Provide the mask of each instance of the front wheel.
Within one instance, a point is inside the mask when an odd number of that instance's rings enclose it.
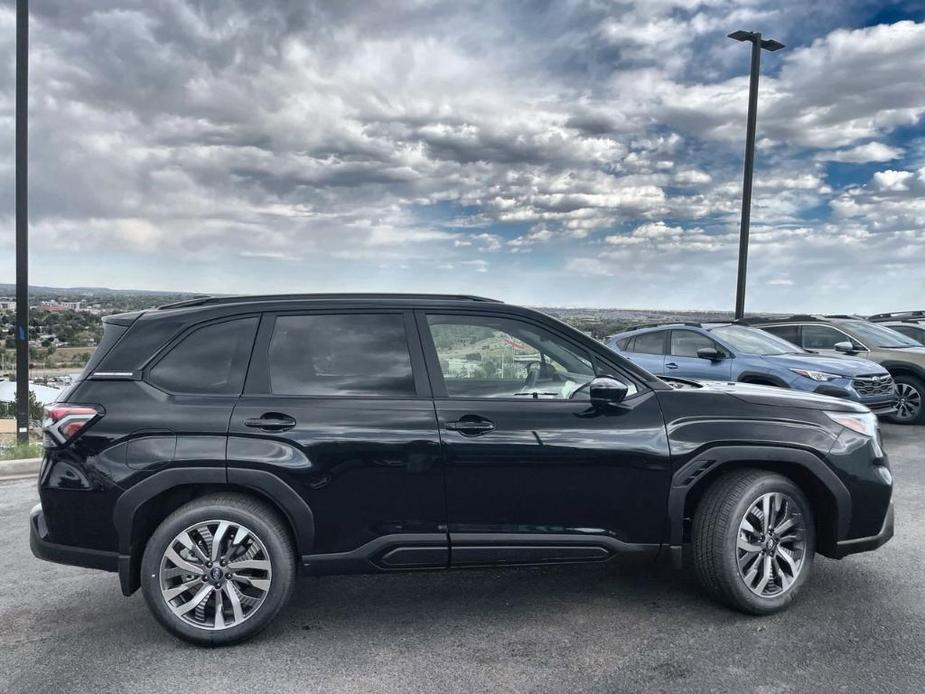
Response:
[[[692,538],[695,569],[700,582],[713,597],[739,610],[753,614],[770,614],[785,609],[794,599],[809,576],[815,551],[815,533],[811,508],[804,494],[792,481],[779,475],[759,470],[740,470],[721,477],[708,489],[695,513]]]
[[[901,374],[894,377],[897,389],[897,408],[895,413],[887,417],[890,421],[900,424],[925,424],[925,382],[914,376]]]
[[[226,645],[250,638],[269,624],[290,597],[295,577],[294,552],[286,530],[276,513],[262,502],[240,494],[215,494],[195,500],[176,510],[161,523],[148,541],[143,557],[141,587],[148,606],[160,623],[176,636],[201,645]]]

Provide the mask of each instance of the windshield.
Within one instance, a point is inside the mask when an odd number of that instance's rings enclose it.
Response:
[[[805,351],[793,344],[771,334],[758,329],[731,325],[712,329],[710,332],[727,343],[735,350],[740,353],[756,355],[775,355],[791,353],[801,353]]]
[[[845,325],[860,339],[869,347],[888,348],[917,347],[922,346],[919,342],[896,331],[884,326],[863,321],[850,321]]]

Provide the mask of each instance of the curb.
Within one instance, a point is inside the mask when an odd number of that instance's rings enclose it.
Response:
[[[37,474],[42,461],[41,457],[31,459],[5,460],[0,461],[0,480],[5,480],[20,479],[33,476]]]

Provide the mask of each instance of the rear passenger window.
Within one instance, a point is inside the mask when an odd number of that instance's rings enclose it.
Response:
[[[821,349],[834,350],[836,344],[840,342],[851,342],[850,338],[843,333],[831,327],[824,325],[807,325],[803,327],[803,346],[807,349]]]
[[[152,367],[148,375],[148,382],[171,393],[197,394],[238,395],[241,391],[258,321],[257,316],[218,323],[210,324],[194,330],[185,337]]]
[[[309,396],[380,396],[403,397],[416,395],[403,315],[397,314],[319,314],[277,317],[268,353],[270,389],[273,394]]]
[[[800,326],[792,325],[788,325],[784,326],[770,326],[762,329],[793,344],[799,346],[801,345]]]
[[[636,353],[663,355],[665,351],[664,343],[665,331],[657,331],[659,332],[646,333],[637,335],[635,339],[635,343],[632,351]]]

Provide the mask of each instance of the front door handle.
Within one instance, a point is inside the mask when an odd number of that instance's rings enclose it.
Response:
[[[261,429],[267,431],[284,431],[293,428],[296,424],[296,420],[290,416],[284,414],[271,412],[263,414],[260,418],[247,418],[244,423],[246,427]]]
[[[670,362],[665,364],[666,369],[675,369],[679,368],[677,364],[672,362]]]
[[[467,436],[475,436],[484,434],[493,431],[495,427],[494,423],[487,419],[473,415],[466,415],[457,421],[447,422],[445,428],[451,431],[455,431]]]

